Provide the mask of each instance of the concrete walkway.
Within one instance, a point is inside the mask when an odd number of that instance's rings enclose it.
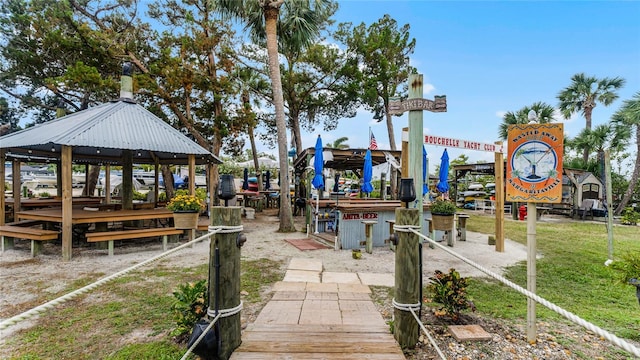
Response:
[[[364,274],[323,272],[322,261],[315,259],[292,258],[283,280],[274,285],[275,295],[264,307],[254,323],[248,326],[242,336],[242,344],[231,356],[232,360],[251,359],[368,359],[405,360],[404,355],[390,332],[389,328],[371,300],[369,285],[393,286],[393,274]]]

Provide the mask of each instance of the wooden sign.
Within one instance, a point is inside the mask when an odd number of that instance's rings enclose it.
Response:
[[[548,124],[526,124],[510,125],[508,129],[508,150],[506,180],[506,201],[519,202],[560,203],[562,199],[563,123],[550,123]]]
[[[461,148],[469,150],[485,151],[490,152],[503,152],[503,147],[500,145],[479,142],[460,139],[445,137],[429,135],[424,135],[424,143],[428,145],[434,145],[446,147],[452,147]]]
[[[414,110],[425,110],[433,112],[447,112],[446,95],[440,96],[435,96],[433,100],[419,98],[404,100],[389,100],[389,114],[394,115],[402,114],[404,112]]]

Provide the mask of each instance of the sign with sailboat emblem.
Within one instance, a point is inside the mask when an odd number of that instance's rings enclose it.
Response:
[[[524,124],[510,125],[508,129],[508,150],[506,180],[506,200],[516,202],[559,203],[562,198],[563,125],[559,123],[550,123],[546,124]]]

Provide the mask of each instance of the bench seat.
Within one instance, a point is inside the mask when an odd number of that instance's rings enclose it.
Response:
[[[167,227],[168,228],[133,229],[129,230],[96,232],[89,232],[85,234],[87,242],[98,242],[109,241],[108,249],[109,251],[109,256],[113,255],[114,240],[119,240],[143,238],[149,237],[162,236],[163,238],[163,251],[167,251],[167,235],[177,235],[182,234],[184,230]]]
[[[0,241],[3,253],[6,248],[12,247],[13,240],[7,241],[6,237],[32,240],[31,241],[31,250],[32,256],[38,255],[41,251],[41,244],[39,241],[57,240],[59,236],[59,231],[50,230],[46,230],[20,226],[10,225],[4,225],[0,227]]]

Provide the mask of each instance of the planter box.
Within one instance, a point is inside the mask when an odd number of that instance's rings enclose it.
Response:
[[[173,212],[174,224],[175,229],[193,229],[197,228],[199,213],[197,212]]]
[[[454,219],[454,215],[446,215],[432,214],[433,228],[435,229],[433,230],[451,231],[453,227]]]

